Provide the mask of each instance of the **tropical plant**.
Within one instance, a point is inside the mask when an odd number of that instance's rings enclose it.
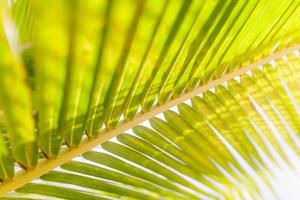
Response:
[[[300,60],[299,56],[300,42],[300,0],[254,0],[250,1],[194,0],[84,0],[13,0],[9,1],[3,0],[0,4],[0,129],[0,185],[1,199],[223,199],[269,199],[264,192],[268,191],[272,198],[280,198],[274,183],[280,171],[286,169],[300,173],[300,83]]]

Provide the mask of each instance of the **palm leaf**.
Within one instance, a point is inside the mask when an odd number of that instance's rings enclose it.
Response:
[[[285,166],[294,170],[297,163],[291,156],[299,157],[299,135],[300,131],[299,116],[299,64],[300,2],[287,0],[221,1],[166,0],[159,1],[126,0],[121,2],[107,0],[69,1],[18,0],[0,3],[0,129],[0,178],[4,183],[0,187],[0,195],[17,190],[4,198],[17,198],[26,193],[25,199],[37,193],[37,198],[53,197],[67,199],[116,199],[120,198],[139,199],[167,199],[238,198],[263,196],[258,180],[276,197],[273,181],[277,167]],[[14,176],[14,162],[18,163],[23,169]],[[102,143],[100,151],[88,151]],[[23,185],[40,176],[35,182]],[[189,98],[191,103],[182,103]],[[80,161],[69,161],[75,157]]]
[[[4,30],[3,23],[1,23],[0,39],[1,43],[1,65],[0,63],[1,79],[0,84],[2,88],[6,88],[10,85],[14,85],[14,90],[8,90],[6,89],[2,90],[0,97],[2,108],[6,116],[5,119],[8,131],[8,134],[15,160],[25,168],[34,168],[37,162],[37,149],[36,136],[34,128],[34,121],[32,117],[32,103],[29,89],[25,83],[25,74],[24,69],[18,57],[12,49],[10,49],[9,42],[6,38]],[[2,140],[3,157],[8,157],[8,151],[6,146]],[[10,160],[7,167],[12,167]],[[5,161],[2,168],[6,168]],[[0,15],[4,14],[5,10],[3,10]]]
[[[241,195],[240,198],[245,198],[247,193],[236,193],[236,187],[244,187],[252,198],[259,196],[263,197],[266,191],[275,196],[274,187],[271,182],[277,175],[273,168],[289,168],[297,170],[297,161],[292,159],[294,155],[299,155],[298,137],[299,133],[292,124],[299,125],[299,120],[284,122],[291,117],[297,118],[296,107],[278,104],[279,100],[272,97],[280,91],[281,96],[290,95],[288,98],[298,91],[291,88],[292,82],[288,83],[288,77],[282,73],[287,68],[286,61],[278,61],[275,68],[268,64],[264,65],[262,69],[253,70],[251,75],[245,74],[238,81],[234,79],[229,81],[226,86],[217,86],[214,91],[207,91],[198,96],[191,99],[191,103],[182,103],[173,108],[164,112],[162,116],[151,118],[148,123],[144,123],[135,127],[128,132],[120,134],[115,138],[102,144],[100,148],[96,148],[44,175],[35,184],[31,183],[19,189],[11,196],[23,194],[39,194],[42,199],[48,196],[56,197],[58,193],[45,192],[43,188],[51,187],[58,184],[62,184],[60,190],[67,192],[75,186],[80,186],[78,192],[91,194],[95,198],[158,199],[161,194],[166,199],[234,198],[230,195]],[[265,87],[257,93],[253,89],[262,83],[263,79],[255,80],[258,74],[265,77],[266,81],[270,81],[269,87]],[[226,103],[215,106],[214,98],[226,97]],[[239,97],[245,95],[243,104],[249,103],[251,107],[239,106]],[[289,56],[290,63],[299,62],[299,58]],[[240,113],[244,109],[248,110],[240,118]],[[270,99],[268,101],[260,101],[260,98]],[[242,130],[237,128],[246,123]],[[273,111],[279,111],[271,114],[269,106]],[[72,195],[63,198],[72,199]],[[278,123],[275,117],[280,117]],[[263,182],[263,188],[258,182]],[[292,102],[285,99],[285,103]],[[268,126],[270,122],[274,126]],[[227,133],[230,129],[231,133]]]

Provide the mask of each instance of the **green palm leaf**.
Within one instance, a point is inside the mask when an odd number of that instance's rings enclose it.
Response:
[[[183,0],[146,1],[142,0],[107,1],[91,0],[84,1],[76,0],[49,1],[37,0],[1,1],[0,11],[0,180],[4,182],[0,187],[0,195],[16,190],[3,199],[29,199],[33,198],[44,199],[50,197],[64,199],[184,199],[221,198],[225,199],[240,198],[265,198],[262,187],[276,197],[276,190],[273,179],[279,168],[296,170],[297,162],[295,158],[299,158],[300,106],[299,78],[300,4],[298,0],[209,1]],[[18,170],[18,166],[17,162],[24,170]],[[101,144],[101,148],[91,149]]]
[[[241,199],[245,193],[236,194],[235,189],[239,185],[245,188],[250,196],[254,198],[258,195],[263,197],[262,188],[258,181],[262,181],[268,190],[273,194],[274,187],[271,183],[271,177],[277,177],[274,168],[285,166],[294,170],[298,161],[291,160],[292,154],[299,155],[297,139],[292,135],[298,133],[293,124],[298,125],[299,121],[292,120],[287,122],[290,126],[284,125],[284,120],[297,117],[294,106],[275,104],[274,93],[280,92],[281,96],[290,95],[298,92],[290,87],[287,80],[288,76],[284,76],[282,72],[286,70],[286,65],[282,63],[270,69],[270,65],[265,65],[263,69],[256,70],[251,76],[244,74],[240,82],[231,79],[226,86],[218,86],[214,92],[208,91],[204,92],[201,97],[194,97],[191,105],[184,103],[178,105],[176,112],[174,109],[165,111],[163,117],[156,117],[149,120],[151,126],[136,126],[130,132],[121,134],[112,140],[104,143],[94,151],[90,151],[63,165],[59,168],[41,177],[41,191],[30,184],[18,189],[16,194],[23,193],[55,196],[56,194],[44,193],[42,187],[48,187],[55,183],[60,183],[67,192],[70,188],[69,184],[81,187],[80,192],[87,192],[95,197],[112,198],[149,199],[156,199],[160,196],[165,199],[234,198],[230,195],[240,195]],[[242,101],[249,101],[250,107],[239,107],[235,109],[246,109],[247,111],[240,120],[239,112],[227,111],[239,105],[238,100],[240,95],[247,95]],[[270,87],[264,87],[257,94],[253,89],[262,83],[262,79],[256,80],[256,73],[271,81]],[[217,97],[227,97],[224,104],[214,105]],[[270,113],[270,105],[273,112],[278,108],[278,113]],[[269,135],[265,135],[265,128],[269,129]],[[259,101],[262,97],[271,101]],[[273,76],[268,77],[271,69]],[[276,117],[281,117],[278,123]],[[218,117],[221,123],[216,122]],[[210,109],[211,113],[204,110]],[[271,87],[274,83],[277,87]],[[286,104],[292,102],[286,100]],[[267,124],[273,123],[273,127]],[[205,111],[206,115],[200,114]],[[297,149],[293,148],[296,143]],[[274,100],[274,107],[271,106]],[[266,92],[265,96],[260,96]],[[236,101],[234,106],[232,101]],[[288,111],[296,115],[291,115]],[[239,91],[241,87],[245,88]]]
[[[5,118],[10,142],[15,160],[23,167],[27,169],[33,168],[37,163],[37,151],[36,134],[34,128],[34,121],[32,117],[32,103],[29,89],[25,82],[25,74],[24,69],[18,56],[10,47],[4,31],[3,23],[1,23],[0,37],[1,45],[1,52],[0,65],[1,77],[0,84],[1,88],[6,88],[10,85],[14,85],[14,90],[9,90],[5,89],[1,90],[0,101],[6,117]],[[2,154],[5,158],[9,156],[7,148],[2,138]],[[3,163],[2,168],[11,168],[12,166],[9,159],[6,166],[6,162]],[[1,15],[4,14],[5,10],[1,10]]]

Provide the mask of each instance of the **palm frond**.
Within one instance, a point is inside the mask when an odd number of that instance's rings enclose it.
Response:
[[[110,142],[104,143],[103,148],[113,154],[133,162],[148,159],[149,163],[143,167],[158,173],[164,171],[163,178],[151,177],[151,195],[120,186],[114,187],[104,181],[100,183],[92,179],[84,179],[81,186],[87,185],[92,189],[115,195],[141,199],[148,198],[157,198],[160,192],[171,198],[199,198],[186,190],[188,188],[198,194],[209,196],[213,194],[199,188],[169,169],[151,160],[147,152],[158,152],[155,159],[184,175],[195,179],[213,190],[220,192],[204,175],[227,186],[230,180],[215,166],[215,162],[237,180],[235,170],[239,170],[241,174],[248,174],[224,144],[225,139],[256,172],[265,167],[257,146],[276,164],[280,164],[262,137],[266,137],[277,153],[288,165],[292,165],[274,132],[278,133],[297,156],[300,150],[294,139],[299,137],[290,133],[300,133],[299,116],[299,85],[295,82],[299,77],[299,58],[290,52],[299,50],[300,34],[300,1],[285,0],[223,1],[170,0],[160,1],[126,0],[122,1],[76,0],[51,1],[35,0],[15,0],[9,3],[2,1],[0,7],[0,125],[5,135],[0,135],[0,179],[6,183],[0,185],[0,194],[16,188],[114,136],[151,117],[158,112],[164,111],[164,120],[157,118],[150,119],[152,129],[139,127],[134,128],[136,136],[123,134],[117,137],[122,145]],[[83,198],[102,198],[80,191],[64,190],[52,185],[40,186],[35,183],[18,190],[48,194],[57,189],[56,196],[62,198],[81,196]],[[165,110],[187,98],[215,86],[215,91],[205,91],[202,97],[192,98],[192,105],[180,104],[177,112]],[[52,172],[44,176],[59,182],[73,175]],[[14,176],[14,161],[29,171],[20,176]],[[247,176],[247,187],[252,195],[256,195],[255,181]],[[166,140],[171,152],[162,145],[154,147],[152,141]],[[144,179],[133,183],[146,188]],[[171,155],[174,150],[179,158],[174,160]],[[217,84],[229,80],[226,87]],[[250,75],[242,74],[251,68]],[[238,76],[238,81],[230,80],[234,76]],[[149,172],[139,172],[144,176],[148,176]],[[253,69],[262,64],[264,69]],[[82,179],[77,175],[73,181]],[[273,58],[275,63],[267,64]],[[157,187],[161,181],[165,185]],[[284,56],[285,62],[279,59]],[[44,158],[38,163],[40,156]],[[222,193],[224,197],[230,195]]]
[[[274,188],[271,181],[277,177],[274,169],[282,169],[287,168],[298,172],[299,159],[293,159],[299,156],[299,103],[293,102],[299,92],[299,84],[291,79],[291,74],[295,78],[299,78],[299,59],[292,54],[287,57],[288,61],[277,60],[275,66],[269,64],[229,81],[224,85],[220,85],[193,98],[189,101],[181,104],[139,125],[94,149],[42,176],[37,180],[18,189],[11,197],[21,195],[29,196],[37,193],[39,198],[57,197],[67,199],[76,199],[77,195],[92,199],[114,199],[118,198],[141,199],[185,199],[246,198],[246,193],[254,199],[259,196],[264,197],[266,190],[275,197]],[[242,193],[236,192],[237,188],[243,188],[246,192]]]

